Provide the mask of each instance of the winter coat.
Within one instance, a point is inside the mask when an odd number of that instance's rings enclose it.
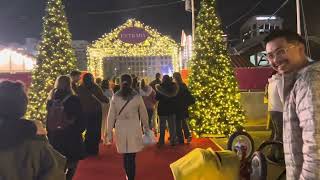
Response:
[[[276,74],[269,78],[268,81],[268,111],[272,111],[283,112],[283,84],[281,75],[277,74]]]
[[[69,118],[75,118],[74,124],[69,126],[62,130],[58,130],[53,132],[48,130],[48,136],[50,144],[58,151],[63,155],[67,157],[68,160],[79,160],[83,158],[85,153],[84,148],[82,134],[86,126],[86,124],[81,105],[79,98],[76,96],[72,95],[65,101],[63,105],[64,107],[64,111]],[[58,91],[57,91],[53,98],[57,100],[63,100],[68,94]],[[53,99],[47,102],[47,108],[51,107]]]
[[[151,86],[146,86],[146,90],[141,89],[140,87],[139,92],[139,93],[142,97],[144,101],[145,105],[147,109],[152,109],[150,110],[154,109],[154,107],[156,103],[156,98],[155,100],[156,93],[152,88]]]
[[[190,90],[189,92],[187,85],[183,83],[182,83],[180,84],[179,85],[179,91],[176,98],[177,112],[177,117],[183,119],[189,118],[188,107],[195,103],[195,100],[193,96],[192,97]]]
[[[283,117],[283,138],[286,168],[286,172],[287,180],[319,180],[320,178],[320,121],[320,62],[315,63],[307,66],[299,71],[284,75],[284,95],[285,103]]]
[[[155,86],[156,90],[156,100],[159,101],[158,106],[158,115],[161,116],[166,116],[175,114],[177,110],[176,97],[179,91],[179,87],[175,82],[174,84],[173,82],[168,85],[161,84]]]
[[[94,84],[90,89],[88,88],[83,84],[79,86],[78,91],[78,95],[80,99],[81,104],[84,112],[87,113],[92,113],[101,111],[101,102],[103,102],[108,103],[109,101],[107,97],[105,96],[104,95],[102,90],[98,85]]]
[[[64,180],[65,178],[64,170],[66,161],[64,157],[56,151],[52,147],[44,136],[36,136],[36,128],[33,122],[22,119],[14,120],[8,120],[0,119],[0,180]]]
[[[119,112],[127,101],[127,100],[120,96],[120,91],[113,96],[111,101],[108,115],[107,130],[107,138],[109,142],[112,138],[112,130],[115,124],[115,138],[114,138],[118,152],[121,153],[135,153],[141,151],[144,147],[142,139],[142,129],[140,123],[140,119],[144,128],[148,129],[149,125],[148,124],[148,116],[147,111],[142,98],[137,92],[133,91],[130,98],[132,98],[125,108],[123,110],[119,116]]]

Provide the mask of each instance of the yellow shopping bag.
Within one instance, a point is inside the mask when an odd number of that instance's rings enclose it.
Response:
[[[180,159],[170,165],[173,175],[175,180],[238,180],[240,173],[240,162],[238,158],[234,152],[230,151],[222,151],[214,152],[211,148],[205,149],[196,148],[192,151]]]

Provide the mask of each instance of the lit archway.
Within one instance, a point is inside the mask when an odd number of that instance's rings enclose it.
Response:
[[[158,56],[170,56],[172,60],[172,63],[174,71],[178,71],[179,69],[178,54],[179,46],[174,40],[167,36],[162,35],[154,29],[153,29],[134,19],[129,19],[122,25],[113,30],[112,32],[104,34],[102,37],[95,41],[89,46],[87,50],[88,62],[88,71],[99,77],[103,77],[103,64],[104,58],[109,57],[135,57]],[[134,28],[142,30],[147,32],[148,36],[135,37],[137,38],[145,38],[138,42],[129,43],[125,40],[121,39],[120,34],[130,28]]]

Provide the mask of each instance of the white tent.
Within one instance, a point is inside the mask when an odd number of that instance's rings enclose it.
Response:
[[[25,72],[30,72],[34,67],[36,63],[36,61],[34,57],[30,55],[28,55],[19,51],[14,50],[5,48],[4,49],[0,49],[0,73],[6,73]]]

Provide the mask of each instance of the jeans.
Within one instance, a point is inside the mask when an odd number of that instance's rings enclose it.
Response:
[[[170,136],[170,144],[173,145],[176,143],[176,126],[175,115],[173,114],[171,115],[165,116],[161,116],[160,114],[160,131],[159,144],[164,144],[165,131],[166,127],[166,122],[168,123],[168,127]]]
[[[153,124],[152,119],[154,110],[152,109],[147,109],[148,117],[149,128],[152,129],[153,128]]]
[[[182,128],[184,132],[184,136],[186,140],[187,139],[191,137],[190,129],[188,124],[187,121],[189,119],[183,119],[182,122]]]
[[[179,143],[184,143],[184,138],[186,139],[189,139],[187,138],[191,137],[191,135],[189,127],[186,121],[188,120],[185,117],[185,116],[177,114],[176,119],[176,133]],[[184,135],[184,137],[182,136]]]
[[[128,180],[134,180],[135,176],[135,167],[136,169],[135,161],[136,153],[125,153],[124,155],[123,153],[124,167],[125,171],[128,178]]]

